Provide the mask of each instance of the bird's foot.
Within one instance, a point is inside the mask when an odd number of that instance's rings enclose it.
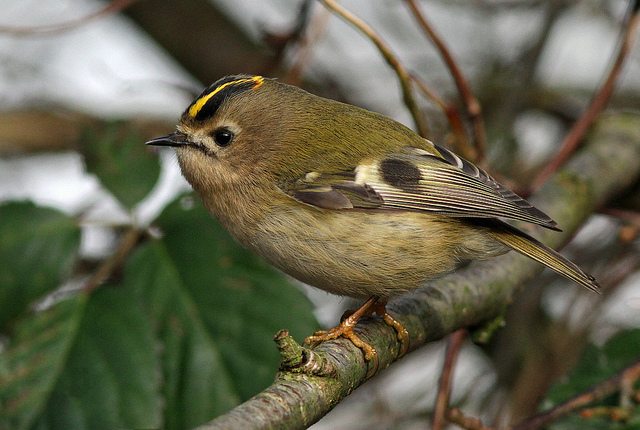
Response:
[[[335,339],[342,337],[349,339],[354,345],[363,351],[364,357],[367,362],[371,362],[373,368],[367,373],[371,374],[375,373],[378,367],[378,355],[375,348],[363,340],[355,333],[354,329],[360,319],[364,316],[371,315],[374,311],[374,306],[378,300],[375,296],[365,302],[362,306],[341,321],[339,325],[328,330],[324,330],[318,331],[305,339],[305,344],[312,345],[316,345],[322,342]]]
[[[386,300],[378,300],[373,306],[372,312],[381,316],[386,324],[391,327],[396,331],[397,338],[400,343],[400,350],[398,354],[398,358],[404,356],[408,351],[410,343],[409,338],[409,334],[406,328],[390,314],[386,310]]]
[[[382,317],[385,323],[396,331],[398,341],[400,342],[400,350],[397,357],[403,357],[407,352],[409,348],[409,334],[405,327],[390,314],[386,310],[386,300],[375,297],[370,297],[360,308],[343,318],[339,325],[328,330],[318,331],[305,339],[305,344],[313,346],[325,341],[336,339],[342,337],[349,339],[355,346],[362,350],[366,361],[372,363],[367,376],[373,375],[377,371],[378,365],[378,355],[376,349],[371,345],[364,341],[356,334],[354,330],[358,322],[362,317],[377,314]]]

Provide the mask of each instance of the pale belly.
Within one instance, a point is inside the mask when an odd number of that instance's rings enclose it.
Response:
[[[237,237],[241,242],[262,256],[272,264],[300,281],[332,293],[360,298],[374,296],[389,297],[419,287],[426,281],[440,276],[453,270],[463,262],[472,259],[483,259],[506,252],[506,248],[489,237],[480,229],[472,229],[463,221],[422,213],[404,212],[324,211],[304,207],[275,212],[265,217],[258,223],[251,237]]]

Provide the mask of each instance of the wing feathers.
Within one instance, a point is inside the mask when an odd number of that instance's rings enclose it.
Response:
[[[555,222],[543,212],[533,206],[527,201],[499,183],[485,171],[460,157],[443,147],[434,144],[434,146],[446,162],[450,164],[456,166],[464,172],[471,176],[476,178],[481,182],[489,186],[500,194],[505,199],[511,202],[533,217],[539,219],[540,222],[533,222],[554,230],[560,230]]]
[[[557,231],[557,224],[548,216],[497,182],[483,170],[443,148],[433,145],[441,156],[416,148],[406,148],[401,152],[357,166],[352,172],[327,173],[311,172],[293,184],[285,184],[283,190],[302,202],[326,209],[389,209],[434,212],[454,217],[503,218],[531,222]]]

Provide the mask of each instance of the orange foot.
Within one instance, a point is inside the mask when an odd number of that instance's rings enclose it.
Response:
[[[380,299],[376,297],[371,297],[359,308],[346,318],[337,326],[325,331],[318,331],[304,340],[306,344],[313,345],[340,337],[344,337],[348,339],[357,347],[363,351],[365,360],[372,362],[372,367],[368,373],[371,375],[375,373],[378,367],[378,356],[375,348],[361,339],[354,331],[355,326],[362,317],[371,315],[375,313],[381,316],[386,324],[394,328],[401,345],[399,356],[403,356],[407,351],[409,346],[409,337],[408,332],[400,322],[393,318],[390,314],[386,312],[386,300]]]

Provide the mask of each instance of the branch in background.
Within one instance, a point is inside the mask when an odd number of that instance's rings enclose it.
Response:
[[[469,144],[468,139],[461,115],[457,107],[446,102],[438,95],[417,75],[411,74],[412,79],[418,87],[418,90],[440,107],[447,119],[453,135],[453,140],[451,147],[459,154],[468,159],[473,159],[475,156],[475,151],[473,151],[473,147]]]
[[[460,329],[450,335],[448,340],[443,367],[440,378],[432,423],[432,430],[442,430],[445,424],[446,411],[448,410],[453,377],[453,373],[460,350],[467,335],[466,330]]]
[[[280,32],[274,32],[263,30],[262,37],[262,41],[274,51],[274,63],[278,65],[273,68],[282,65],[287,49],[292,46],[302,44],[304,40],[304,36],[307,31],[311,21],[311,14],[312,0],[304,0],[301,4],[293,27],[290,31]]]
[[[412,90],[411,77],[408,71],[389,47],[375,31],[372,27],[337,3],[335,0],[321,0],[326,7],[335,13],[345,21],[356,28],[374,43],[388,64],[392,67],[399,79],[402,88],[403,98],[404,102],[412,116],[419,134],[424,137],[429,136],[429,131],[427,123],[418,106]]]
[[[290,84],[300,86],[302,82],[302,78],[303,70],[309,62],[314,42],[318,40],[325,32],[330,14],[327,9],[321,7],[311,18],[306,30],[296,46],[290,66],[283,80]]]
[[[619,77],[626,60],[629,56],[637,30],[640,25],[640,14],[636,9],[637,3],[634,1],[630,10],[626,28],[622,35],[622,39],[618,53],[605,81],[598,92],[596,93],[589,106],[567,134],[561,143],[560,148],[557,154],[541,171],[533,181],[532,186],[532,190],[538,190],[545,182],[559,167],[563,165],[566,161],[577,148],[590,127],[606,106],[613,92],[616,83]]]
[[[640,227],[640,212],[635,212],[637,211],[615,208],[606,208],[601,211],[602,213],[619,219],[629,223]]]
[[[543,2],[543,15],[541,25],[537,32],[537,36],[530,45],[526,47],[516,59],[517,72],[520,76],[520,80],[522,87],[526,90],[535,84],[535,75],[541,57],[553,32],[553,28],[560,17],[564,15],[568,7],[574,6],[576,2],[572,0],[556,0],[551,2],[547,1]],[[566,99],[566,93],[563,98]]]
[[[484,426],[481,420],[477,418],[473,417],[466,416],[460,409],[456,408],[451,409],[447,410],[447,419],[451,422],[466,430],[494,430],[493,428]]]
[[[274,63],[272,54],[253,40],[220,10],[220,6],[208,0],[145,0],[136,3],[125,10],[125,14],[130,18],[150,37],[180,64],[186,70],[197,79],[206,84],[211,83],[222,76],[240,73],[261,74],[270,75]]]
[[[484,158],[486,150],[486,134],[481,106],[479,102],[473,93],[468,82],[461,71],[443,40],[428,21],[415,0],[407,0],[407,3],[416,19],[425,33],[436,47],[452,76],[472,125],[475,146],[473,151],[471,159],[477,162],[481,162]]]
[[[58,107],[50,110],[12,111],[0,112],[0,156],[29,152],[69,150],[79,149],[83,142],[81,138],[85,131],[102,128],[107,121],[78,112],[66,111]],[[173,123],[160,120],[141,119],[129,121],[134,129],[138,132],[142,139],[165,133],[174,127]]]
[[[578,409],[609,396],[632,384],[636,380],[640,379],[640,361],[637,361],[626,368],[614,376],[594,386],[585,392],[549,410],[534,416],[520,423],[512,428],[512,430],[536,430]]]
[[[31,36],[48,35],[65,32],[79,27],[89,23],[97,19],[120,12],[131,5],[138,0],[113,0],[97,11],[82,17],[76,18],[66,22],[57,24],[41,26],[25,27],[14,27],[4,25],[0,26],[0,33],[15,36]]]
[[[617,218],[624,223],[620,228],[618,233],[620,241],[626,244],[630,244],[640,236],[640,212],[625,209],[613,208],[604,208],[601,212],[606,215]]]
[[[391,303],[387,308],[409,331],[411,349],[416,348],[461,328],[477,325],[498,315],[511,300],[520,285],[543,270],[542,266],[513,252],[486,262],[476,262]],[[610,198],[632,185],[640,174],[640,123],[638,115],[628,114],[604,118],[590,137],[590,144],[558,173],[532,198],[531,202],[563,222],[564,232],[541,232],[538,236],[550,246],[558,246],[567,240],[592,212]],[[204,429],[239,428],[255,429],[270,428],[305,428],[317,421],[353,390],[366,381],[366,365],[361,351],[345,338],[323,343],[312,351],[301,349],[299,364],[321,357],[322,368],[332,370],[323,375],[285,370],[279,373],[273,385],[228,413],[200,427]],[[379,371],[395,362],[399,346],[395,331],[376,318],[358,323],[358,335],[379,351]]]
[[[107,280],[125,263],[127,258],[139,242],[144,232],[135,227],[131,227],[124,233],[112,255],[101,263],[96,270],[82,286],[83,291],[90,293],[101,285]]]

